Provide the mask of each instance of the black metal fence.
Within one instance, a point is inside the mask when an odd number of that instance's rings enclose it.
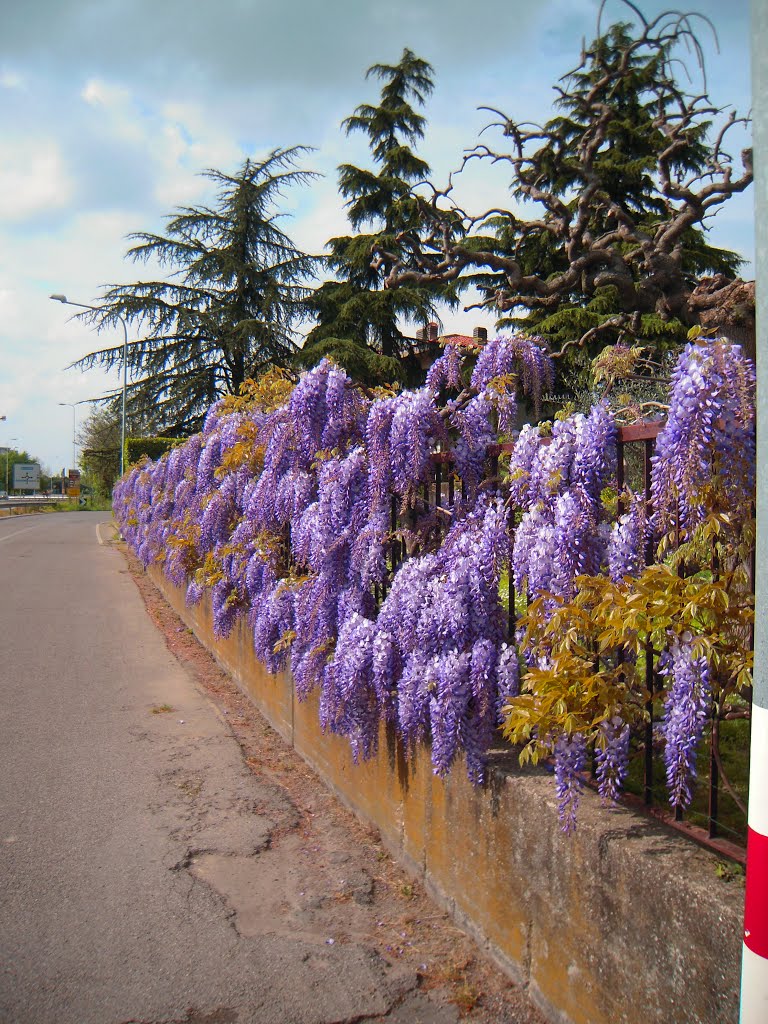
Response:
[[[658,728],[662,717],[661,697],[663,688],[658,675],[658,652],[648,645],[645,652],[645,686],[651,697],[647,705],[647,723],[632,734],[630,768],[625,787],[629,802],[642,807],[708,847],[742,862],[746,840],[746,805],[749,769],[749,733],[748,704],[743,715],[713,711],[698,752],[697,763],[698,783],[693,801],[683,814],[679,808],[672,814],[667,801],[662,739]],[[449,453],[434,454],[431,480],[406,502],[392,497],[388,567],[392,573],[411,554],[417,538],[426,535],[433,541],[450,526],[452,510],[459,496],[466,497],[466,487],[457,474]],[[659,422],[619,427],[615,489],[619,496],[628,483],[635,493],[641,492],[651,509],[651,462],[660,426]],[[495,445],[488,454],[486,477],[481,485],[505,491],[504,457],[514,445]],[[516,595],[511,572],[508,581],[509,636],[514,637],[524,596]],[[645,559],[648,566],[654,561],[655,547],[652,537],[646,544]],[[383,586],[376,592],[380,601],[386,596],[387,588]]]

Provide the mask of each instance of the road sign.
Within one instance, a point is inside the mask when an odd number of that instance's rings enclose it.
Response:
[[[81,496],[79,499],[79,506],[81,507],[85,507],[87,502],[87,500],[85,496]]]
[[[18,463],[13,465],[13,488],[19,490],[29,490],[33,491],[40,489],[40,467],[36,464],[22,464]]]

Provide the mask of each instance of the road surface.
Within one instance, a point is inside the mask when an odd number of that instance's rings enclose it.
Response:
[[[83,512],[0,519],[0,1023],[5,1024],[230,1024],[309,1024],[386,1019],[391,1024],[446,1024],[457,1019],[456,1006],[438,1005],[416,990],[416,973],[386,961],[363,941],[326,939],[312,908],[323,905],[322,894],[306,905],[315,872],[311,857],[304,860],[307,884],[282,891],[287,876],[271,832],[290,810],[281,795],[250,772],[224,719],[171,654],[148,617],[121,553],[106,543],[113,535],[107,514]],[[294,859],[306,852],[294,836]]]

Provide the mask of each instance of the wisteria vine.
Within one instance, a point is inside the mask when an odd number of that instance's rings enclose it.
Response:
[[[202,432],[158,460],[134,467],[115,488],[113,507],[124,536],[144,565],[156,563],[192,604],[209,591],[216,635],[227,636],[239,619],[251,630],[256,654],[271,672],[290,668],[300,700],[317,690],[322,728],[348,738],[356,760],[376,755],[382,722],[396,727],[406,748],[429,740],[434,771],[444,776],[462,754],[471,780],[481,782],[496,729],[521,696],[526,673],[547,668],[547,645],[509,639],[501,584],[507,575],[551,616],[576,593],[579,576],[602,574],[619,584],[642,570],[648,538],[668,531],[672,522],[689,530],[703,519],[702,489],[714,465],[728,491],[743,503],[752,492],[754,465],[750,369],[737,347],[721,342],[686,347],[673,380],[669,418],[659,437],[653,469],[654,519],[639,496],[624,496],[617,510],[603,500],[616,475],[616,426],[606,405],[554,422],[550,435],[529,424],[516,433],[517,397],[524,392],[537,407],[553,378],[551,359],[535,339],[499,337],[484,347],[470,372],[460,351],[450,346],[431,368],[423,389],[367,395],[327,359],[300,377],[283,401],[266,401],[256,387],[249,401],[225,400],[211,407]],[[709,697],[707,666],[672,637],[662,670],[669,679],[666,719],[667,766],[672,802],[688,802],[695,769],[694,753]],[[586,744],[583,732],[567,727],[538,741],[550,744],[563,828],[574,828]],[[616,799],[624,781],[629,753],[629,727],[615,707],[594,736],[598,787],[605,798]],[[433,478],[435,452],[452,461],[456,478],[453,504],[428,508],[422,489]],[[487,474],[488,445],[515,434],[505,485]]]

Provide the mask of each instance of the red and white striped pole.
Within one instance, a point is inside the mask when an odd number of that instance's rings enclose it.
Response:
[[[757,374],[757,530],[755,595],[755,659],[751,740],[750,783],[745,909],[740,1024],[768,1024],[768,4],[763,0],[753,0],[752,9],[755,196],[756,210]]]
[[[768,784],[768,707],[758,703],[757,688],[753,704],[750,773],[750,791],[748,825],[747,869],[741,995],[741,1024],[768,1024]]]

